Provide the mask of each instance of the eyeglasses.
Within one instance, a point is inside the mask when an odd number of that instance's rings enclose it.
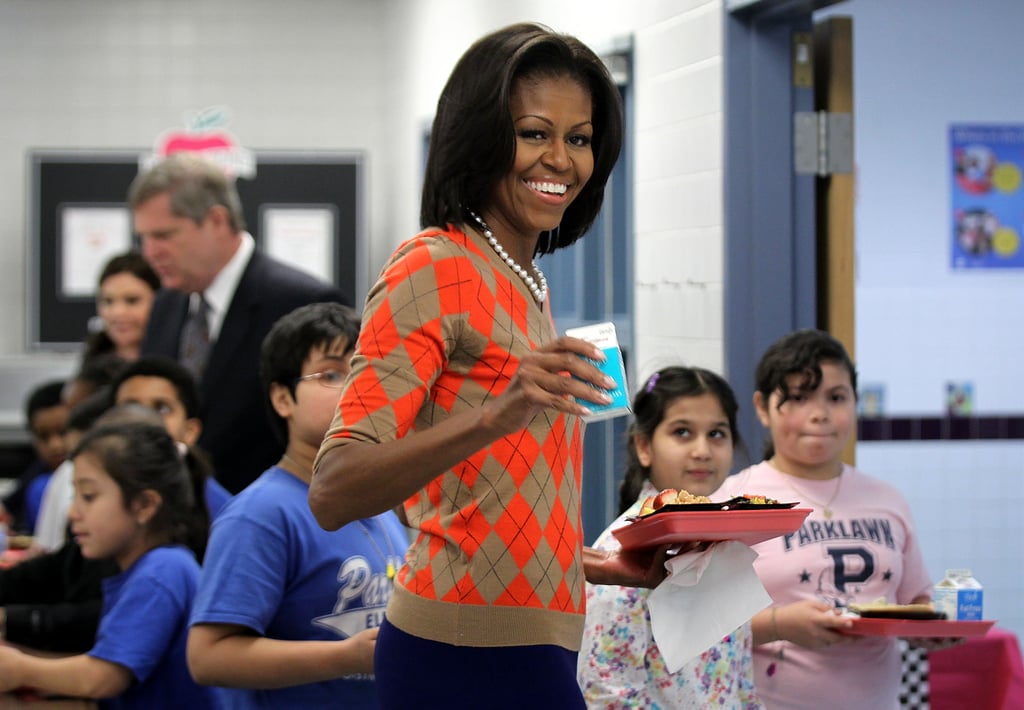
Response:
[[[332,389],[342,389],[346,380],[348,374],[337,370],[327,370],[320,372],[312,373],[295,379],[294,383],[297,384],[302,381],[307,380],[316,380],[321,386]]]

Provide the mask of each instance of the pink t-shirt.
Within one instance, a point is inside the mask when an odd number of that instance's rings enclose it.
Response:
[[[902,495],[893,486],[846,466],[837,487],[837,480],[813,481],[787,476],[764,461],[728,478],[713,496],[716,501],[745,493],[766,495],[784,502],[801,501],[800,507],[815,508],[798,531],[754,546],[759,555],[754,567],[777,607],[805,599],[815,599],[838,608],[883,598],[892,603],[908,603],[920,595],[930,595],[932,586],[914,533],[910,509]],[[754,647],[755,689],[768,708],[851,710],[899,708],[901,661],[896,639],[885,637],[866,637],[814,651],[781,641]],[[830,501],[831,519],[827,519],[813,498],[820,504]]]

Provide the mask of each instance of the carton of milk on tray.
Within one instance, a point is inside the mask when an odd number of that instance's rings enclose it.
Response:
[[[935,585],[933,592],[933,602],[936,610],[945,612],[947,620],[968,621],[983,620],[983,586],[974,578],[970,569],[947,569],[945,578]]]
[[[614,323],[605,322],[566,330],[566,335],[587,341],[595,345],[603,351],[606,358],[604,362],[589,361],[616,382],[616,388],[605,391],[613,400],[607,404],[601,404],[590,402],[580,402],[591,410],[592,414],[583,418],[586,423],[628,414],[630,410],[624,365],[617,339]]]

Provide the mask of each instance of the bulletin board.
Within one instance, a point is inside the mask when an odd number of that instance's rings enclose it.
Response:
[[[90,320],[95,314],[95,283],[107,257],[139,245],[131,230],[131,215],[126,200],[128,188],[138,173],[140,159],[148,150],[130,151],[30,151],[28,254],[28,342],[32,350],[73,351],[81,347]],[[248,231],[254,236],[259,249],[336,284],[354,305],[360,302],[356,295],[365,289],[364,160],[361,152],[255,152],[256,174],[252,179],[239,178],[237,186]]]

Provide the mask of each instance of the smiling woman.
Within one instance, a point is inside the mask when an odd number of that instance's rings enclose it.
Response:
[[[451,707],[451,690],[458,687],[464,706],[584,708],[575,670],[583,623],[584,580],[650,587],[664,578],[663,552],[605,553],[584,549],[579,508],[583,433],[580,418],[591,404],[607,403],[612,382],[587,360],[605,357],[586,341],[558,335],[551,318],[544,279],[532,258],[572,244],[586,232],[600,209],[604,188],[622,144],[622,115],[619,94],[600,58],[576,39],[529,23],[503,28],[477,41],[460,59],[441,94],[432,131],[421,206],[422,232],[397,248],[368,296],[352,366],[336,415],[318,456],[309,502],[320,524],[329,529],[400,506],[416,537],[398,574],[377,642],[374,670],[382,708]]]
[[[96,326],[87,337],[83,358],[83,362],[101,354],[112,353],[124,360],[131,361],[137,359],[156,290],[161,286],[158,277],[140,253],[131,251],[113,257],[105,264],[98,281]]]

